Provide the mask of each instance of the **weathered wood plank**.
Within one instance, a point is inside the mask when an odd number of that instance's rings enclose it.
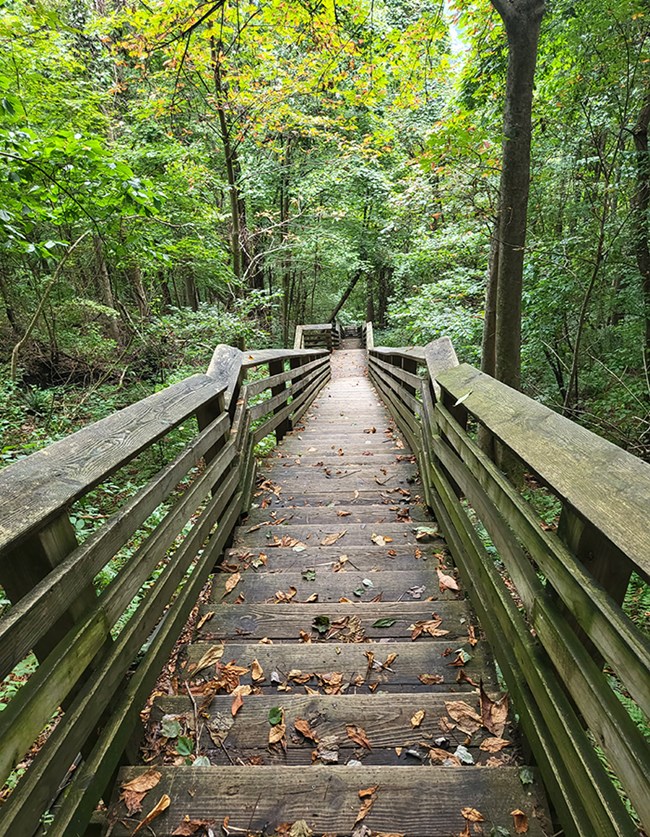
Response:
[[[465,364],[438,374],[439,384],[457,399],[472,391],[463,405],[503,443],[509,447],[558,494],[626,554],[643,574],[650,577],[650,528],[629,524],[644,519],[650,506],[650,466],[588,430],[555,413],[546,407]]]
[[[3,499],[3,517],[0,523],[0,553],[43,526],[69,505],[170,430],[184,421],[208,401],[218,396],[223,388],[207,375],[196,375],[130,406],[51,445],[0,471],[0,494]],[[26,495],[31,499],[29,505],[24,504]]]
[[[378,608],[377,603],[358,603],[350,604],[338,603],[330,608],[330,618],[337,620],[355,616],[367,638],[376,641],[387,639],[410,640],[414,623],[432,619],[434,612],[441,620],[440,629],[450,631],[446,639],[455,641],[467,639],[469,626],[475,624],[466,601],[438,601],[434,603],[411,600],[407,602],[382,602]],[[275,641],[299,641],[301,630],[312,634],[314,642],[322,638],[312,627],[315,610],[308,604],[291,604],[280,606],[273,604],[247,603],[245,609],[240,605],[222,603],[216,608],[210,604],[203,606],[202,614],[215,614],[205,621],[197,637],[202,641],[210,641],[219,639],[257,641],[266,637]],[[340,641],[340,632],[334,632],[326,641],[333,642]],[[420,643],[431,641],[431,637],[423,633],[416,641]],[[383,627],[373,626],[379,619],[393,623]]]
[[[250,768],[241,767],[213,768],[161,768],[162,778],[156,789],[156,794],[169,793],[185,801],[183,805],[171,808],[156,820],[156,834],[160,837],[171,835],[185,816],[220,823],[228,815],[230,825],[256,834],[265,827],[269,832],[282,823],[306,820],[318,835],[330,832],[343,836],[352,834],[360,807],[359,790],[377,785],[376,800],[364,823],[375,832],[405,833],[412,837],[447,837],[460,832],[466,824],[460,812],[462,808],[472,807],[482,812],[487,822],[512,830],[511,811],[521,806],[529,821],[528,837],[542,837],[544,831],[535,814],[536,794],[523,795],[516,767],[491,770],[470,767],[460,770],[424,767],[397,771],[389,767],[340,768],[323,767],[307,772],[301,767],[258,767],[251,775]],[[116,837],[126,837],[132,833],[135,821],[121,822],[126,812],[119,806],[115,808],[116,821],[112,833]],[[144,769],[122,770],[121,781],[132,779]]]
[[[473,691],[474,687],[466,681],[456,682],[459,668],[454,663],[457,656],[455,650],[462,646],[440,640],[424,643],[415,642],[359,643],[264,644],[226,641],[222,661],[234,660],[239,665],[249,667],[255,659],[269,675],[267,680],[257,684],[264,694],[277,694],[277,686],[270,682],[270,673],[277,670],[283,683],[288,682],[295,693],[304,693],[304,684],[291,684],[287,677],[293,669],[322,676],[336,672],[342,675],[342,689],[351,693],[356,690],[368,694],[370,684],[377,684],[378,691],[403,692],[407,691],[442,692],[452,690]],[[480,641],[471,651],[472,657],[463,667],[467,675],[476,681],[482,677],[487,688],[495,688],[496,680],[489,650],[484,642]],[[209,643],[197,642],[188,647],[188,664],[197,663],[210,647]],[[398,655],[387,669],[369,671],[369,662],[365,652],[373,652],[376,662],[383,663],[392,652]],[[424,685],[419,678],[424,673],[438,675],[443,678],[438,684]],[[206,669],[197,676],[200,681],[210,680],[210,670]],[[318,689],[318,679],[313,675],[306,685]],[[242,684],[253,684],[249,673],[241,677]],[[328,607],[325,613],[335,615],[335,609]],[[314,615],[320,613],[319,608],[314,608]],[[382,615],[378,605],[378,619]]]

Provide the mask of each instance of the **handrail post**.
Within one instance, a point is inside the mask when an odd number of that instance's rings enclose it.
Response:
[[[291,428],[291,423],[288,417],[279,424],[275,430],[276,443],[280,443],[286,434]],[[284,360],[275,360],[269,362],[269,375],[272,376],[284,372]],[[282,382],[271,388],[271,397],[278,395],[287,388],[287,382]],[[285,405],[280,405],[273,410],[274,414],[281,412]]]
[[[304,348],[304,340],[303,325],[297,325],[295,331],[294,344],[293,349],[298,350]]]

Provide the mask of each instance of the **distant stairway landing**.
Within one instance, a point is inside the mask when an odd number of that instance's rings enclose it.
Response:
[[[522,773],[517,740],[505,702],[492,702],[498,684],[491,655],[458,584],[446,548],[419,497],[417,467],[367,378],[364,352],[344,349],[332,355],[332,380],[309,411],[303,428],[290,433],[267,461],[254,508],[237,532],[197,623],[198,630],[178,669],[176,694],[158,698],[150,720],[147,766],[123,768],[119,786],[150,776],[155,784],[134,819],[121,801],[109,814],[113,835],[129,835],[161,799],[169,806],[150,826],[156,834],[293,835],[449,835],[547,833],[544,801],[531,772]],[[172,736],[160,747],[161,736],[182,733],[206,767],[189,763]]]

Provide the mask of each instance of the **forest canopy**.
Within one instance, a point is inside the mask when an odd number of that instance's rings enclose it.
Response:
[[[503,23],[493,3],[415,0],[221,0],[213,2],[94,0],[7,1],[0,6],[0,343],[5,407],[0,417],[5,462],[26,427],[44,439],[66,431],[80,417],[76,407],[64,422],[70,387],[79,387],[92,417],[205,364],[217,342],[252,346],[290,344],[295,323],[328,321],[347,288],[353,288],[338,316],[342,324],[374,320],[378,344],[405,345],[450,336],[462,361],[479,364],[491,239],[498,210],[508,46]],[[650,293],[648,122],[650,118],[650,11],[646,0],[552,0],[542,18],[533,99],[531,172],[522,297],[522,387],[531,394],[643,456],[650,450],[648,353]]]

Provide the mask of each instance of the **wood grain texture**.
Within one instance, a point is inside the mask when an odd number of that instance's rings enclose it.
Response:
[[[587,519],[607,538],[622,550],[645,575],[650,575],[650,529],[637,523],[645,519],[650,503],[650,465],[520,393],[494,380],[465,364],[438,374],[438,383],[456,399],[472,392],[462,404],[502,442],[510,448],[540,476],[567,503]]]
[[[171,835],[185,816],[220,823],[229,815],[231,825],[254,833],[265,827],[269,832],[280,824],[305,820],[317,836],[329,832],[343,836],[352,834],[360,806],[359,791],[376,785],[375,803],[364,821],[373,832],[405,833],[412,837],[445,837],[461,832],[465,824],[460,809],[471,806],[482,812],[487,823],[497,825],[512,831],[511,811],[520,806],[529,820],[528,837],[542,837],[544,830],[533,812],[538,796],[534,785],[527,794],[522,792],[517,769],[486,770],[479,768],[450,769],[421,767],[413,770],[384,767],[345,768],[321,767],[308,771],[300,767],[260,767],[253,769],[244,767],[210,768],[161,768],[162,777],[152,797],[168,793],[180,801],[156,820],[156,834],[160,837]],[[111,832],[114,837],[128,837],[138,820],[121,821],[125,813],[123,807],[115,806],[114,814],[115,823]],[[120,781],[130,780],[145,769],[122,770]]]
[[[208,401],[217,397],[223,388],[207,375],[195,375],[79,431],[7,467],[0,472],[0,494],[3,499],[3,516],[0,522],[0,553],[44,525],[58,513],[166,433],[189,417]],[[29,504],[24,503],[29,496]]]

